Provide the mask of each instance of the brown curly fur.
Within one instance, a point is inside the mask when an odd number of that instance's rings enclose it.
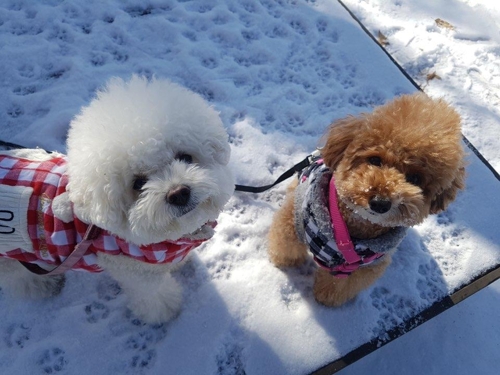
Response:
[[[371,112],[345,118],[333,123],[326,134],[324,147],[320,150],[325,163],[333,172],[339,196],[339,206],[352,238],[374,238],[397,226],[412,226],[420,223],[429,215],[441,212],[454,200],[459,190],[464,188],[465,171],[464,164],[464,152],[461,143],[460,118],[456,111],[441,100],[433,100],[421,93],[399,97]],[[294,214],[294,190],[298,182],[294,181],[289,188],[284,204],[275,215],[269,234],[269,256],[272,263],[279,267],[296,266],[304,262],[308,255],[308,246],[299,241],[295,233]],[[348,277],[343,279],[334,277],[321,268],[316,271],[314,286],[314,294],[317,301],[328,306],[338,306],[353,298],[362,290],[369,286],[384,273],[391,260],[389,253],[377,264],[360,268]],[[390,210],[384,213],[376,213],[369,205],[374,200],[390,201]]]

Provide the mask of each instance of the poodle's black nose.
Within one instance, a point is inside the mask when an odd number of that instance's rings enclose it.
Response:
[[[177,206],[186,206],[189,201],[191,192],[190,188],[184,185],[180,185],[180,186],[175,187],[167,193],[167,202],[170,204]]]
[[[371,210],[377,213],[383,214],[384,213],[388,212],[391,208],[392,204],[390,200],[378,197],[374,197],[370,199],[369,204]]]

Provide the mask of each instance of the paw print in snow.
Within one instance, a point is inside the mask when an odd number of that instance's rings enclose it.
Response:
[[[383,287],[376,287],[370,294],[372,301],[372,305],[379,310],[379,314],[378,325],[373,330],[374,335],[380,338],[384,338],[387,334],[387,332],[410,317],[415,315],[418,309],[418,305],[413,300],[406,297],[395,294]]]
[[[260,39],[260,32],[257,30],[243,30],[241,33],[242,37],[248,42],[252,42],[256,40]]]
[[[36,71],[34,66],[26,64],[27,65],[22,65],[18,67],[18,71],[20,76],[24,78],[32,78],[36,75]]]
[[[20,106],[16,104],[12,104],[7,110],[7,115],[11,117],[12,118],[17,118],[23,115],[24,113],[24,109]]]
[[[99,283],[97,287],[98,298],[105,301],[110,301],[115,299],[120,295],[122,291],[120,285],[115,282],[112,280],[104,280]]]
[[[41,367],[44,374],[53,374],[62,371],[68,362],[65,358],[65,351],[57,347],[44,351],[37,362],[37,364]]]
[[[301,35],[305,35],[307,32],[307,27],[305,23],[301,20],[297,19],[295,19],[289,22],[292,29],[296,32]]]
[[[280,296],[283,303],[286,307],[287,309],[292,310],[296,309],[297,307],[297,302],[301,297],[299,292],[294,286],[287,283],[280,288]]]
[[[98,302],[92,302],[92,304],[86,306],[85,308],[85,312],[87,316],[87,321],[90,323],[96,323],[100,320],[102,319],[106,319],[109,315],[110,311],[108,307],[102,303]]]
[[[226,280],[230,278],[232,273],[232,266],[233,260],[230,256],[226,255],[219,259],[211,262],[208,262],[207,267],[209,273],[213,279],[226,279]],[[233,244],[234,246],[239,247],[241,244],[241,240],[237,234],[234,234],[228,237],[228,242]]]
[[[318,19],[316,23],[316,27],[318,31],[318,32],[323,33],[327,30],[328,26],[328,21],[325,19]]]
[[[453,222],[453,218],[452,217],[451,212],[445,211],[440,213],[437,216],[437,222],[439,225],[448,226]]]
[[[287,114],[287,124],[290,125],[291,128],[295,128],[300,127],[304,124],[304,120],[303,119],[300,115],[291,113]]]
[[[130,364],[134,368],[150,368],[153,364],[156,358],[156,351],[152,349],[151,350],[145,351],[133,356]]]
[[[421,299],[431,302],[435,301],[444,296],[447,292],[446,286],[444,282],[440,276],[440,271],[435,263],[429,263],[431,264],[420,265],[418,271],[419,274],[423,276],[423,278],[420,278],[417,282],[417,289],[419,290]]]
[[[332,110],[339,108],[342,103],[342,98],[334,94],[328,94],[319,101],[318,106],[319,109],[321,113],[325,113]]]
[[[243,346],[240,342],[244,339],[241,332],[232,330],[229,334],[226,342],[223,343],[220,348],[219,353],[216,357],[217,375],[242,375],[246,374],[243,352]]]
[[[26,86],[22,86],[16,87],[13,89],[13,93],[20,96],[25,96],[33,94],[37,92],[37,90],[36,86],[32,85],[28,85]]]
[[[5,337],[5,341],[6,345],[10,348],[16,346],[20,348],[24,348],[25,344],[30,338],[30,333],[31,329],[28,325],[23,323],[24,324],[15,324],[11,326],[7,329],[7,332]]]
[[[366,90],[363,94],[355,93],[349,97],[349,103],[357,107],[368,108],[375,107],[375,106],[383,104],[384,100],[384,95],[376,91],[370,90]]]
[[[126,348],[134,352],[131,357],[130,364],[133,368],[149,368],[153,365],[157,355],[156,353],[156,349],[151,347],[161,341],[166,336],[167,330],[166,325],[162,324],[150,326],[146,329],[139,332],[128,338],[125,344]]]
[[[216,58],[212,57],[206,57],[201,60],[202,67],[203,66],[208,69],[213,69],[217,67],[218,67],[218,62]]]
[[[316,27],[318,32],[325,38],[331,42],[336,43],[339,41],[339,35],[337,31],[333,29],[329,23],[326,19],[318,19],[316,23]]]

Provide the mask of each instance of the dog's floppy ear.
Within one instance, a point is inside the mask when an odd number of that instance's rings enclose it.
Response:
[[[322,147],[321,154],[325,163],[330,169],[334,170],[342,158],[344,152],[355,137],[357,131],[359,131],[363,121],[363,117],[348,116],[348,117],[335,121],[329,128],[323,139],[324,146]]]
[[[130,202],[132,198],[127,192],[127,188],[130,184],[123,176],[113,175],[113,172],[104,172],[101,176],[96,167],[94,172],[84,168],[80,171],[75,171],[73,167],[69,175],[70,179],[68,186],[69,196],[74,208],[75,212],[80,219],[91,223],[110,231],[121,226],[127,219],[127,214]]]
[[[214,139],[209,142],[209,144],[211,155],[216,162],[223,165],[227,165],[229,161],[230,157],[231,150],[229,145],[227,141],[223,141],[216,139]]]
[[[430,214],[436,214],[440,212],[445,210],[452,201],[454,201],[457,195],[458,191],[464,189],[465,185],[465,166],[461,166],[457,172],[457,174],[450,187],[445,189],[434,197],[431,202],[430,210]]]

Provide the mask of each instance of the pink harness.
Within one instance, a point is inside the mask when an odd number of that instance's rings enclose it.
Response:
[[[308,180],[308,185],[299,185],[296,191],[296,204],[302,209],[296,212],[296,228],[298,237],[308,245],[315,261],[319,266],[338,278],[345,278],[362,265],[368,264],[383,256],[385,251],[373,251],[370,247],[376,243],[371,243],[368,247],[364,244],[354,244],[349,234],[346,223],[343,219],[338,206],[337,190],[335,184],[335,180],[332,174],[324,164],[321,157],[313,160],[310,166],[299,174],[299,181],[303,184]]]
[[[348,231],[347,226],[341,215],[338,205],[338,199],[333,174],[329,184],[329,210],[333,227],[335,228],[334,236],[338,249],[345,259],[345,263],[331,268],[327,267],[319,262],[317,262],[319,266],[331,272],[333,271],[338,272],[335,276],[339,278],[343,278],[348,277],[349,274],[358,269],[361,264],[369,263],[383,256],[385,254],[378,253],[362,258],[356,253],[355,248]]]

